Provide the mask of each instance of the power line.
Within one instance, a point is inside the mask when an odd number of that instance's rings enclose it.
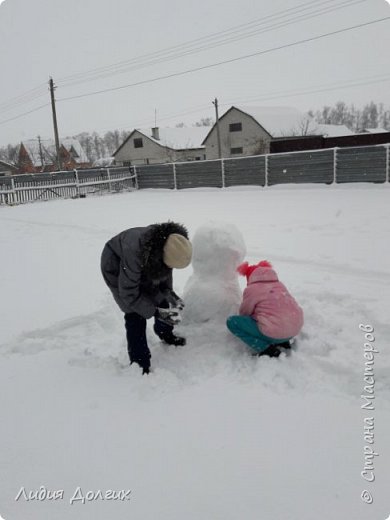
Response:
[[[65,101],[82,98],[114,91],[116,91],[162,80],[180,76],[199,71],[217,67],[219,66],[262,55],[314,41],[331,36],[375,24],[390,19],[390,15],[386,17],[359,24],[338,30],[326,33],[287,44],[280,46],[249,54],[194,68],[153,78],[147,80],[143,80],[129,84],[109,88],[59,99],[58,101]]]
[[[51,104],[47,103],[46,104],[39,106],[29,111],[28,111],[6,120],[0,121],[0,125],[2,125],[11,121],[15,120],[42,109],[42,108],[46,107],[50,105]]]
[[[43,91],[43,86],[38,86],[26,92],[8,100],[4,102],[0,103],[0,112],[4,112],[12,109],[20,105],[31,101],[43,96],[47,93]]]
[[[323,87],[314,85],[304,89],[295,89],[291,91],[287,91],[275,93],[265,93],[261,96],[252,97],[244,99],[239,99],[228,100],[218,104],[221,106],[228,106],[255,101],[265,101],[285,97],[291,97],[310,94],[314,93],[354,87],[390,81],[390,74],[385,75],[381,74],[368,77],[364,77],[341,81],[341,85],[337,82],[328,84]],[[160,122],[192,114],[200,113],[207,109],[210,109],[210,104],[191,106],[189,110],[163,115],[159,117]],[[142,126],[151,125],[153,122],[151,118],[140,121],[136,121],[130,128],[141,128]],[[122,125],[114,129],[116,130],[126,130],[130,127],[127,123],[126,127]],[[99,132],[112,131],[112,128],[94,130]],[[78,132],[73,132],[72,136]],[[350,83],[347,85],[344,83]]]
[[[126,62],[121,62],[122,66],[114,65],[108,66],[105,68],[95,69],[96,73],[92,71],[84,73],[80,73],[77,78],[66,79],[62,81],[62,86],[67,87],[100,79],[126,73],[169,61],[175,60],[182,57],[191,55],[235,42],[286,27],[293,24],[304,21],[350,6],[367,1],[368,0],[345,0],[344,3],[313,11],[282,22],[278,21],[261,29],[257,29],[233,36],[214,42],[210,42],[200,46],[193,48],[193,44],[183,44],[171,49],[180,49],[176,52],[170,51],[160,51],[143,56],[150,57],[146,60],[139,58],[134,58]],[[287,17],[286,12],[282,12],[282,16],[278,15],[278,19]],[[301,11],[313,9],[312,1],[309,8],[307,7]],[[261,19],[260,27],[264,25],[264,19]],[[334,0],[328,0],[324,2],[320,2],[326,4]],[[234,30],[232,34],[239,32],[241,30]],[[255,24],[253,22],[244,25]],[[205,41],[210,37],[204,37]],[[256,25],[260,25],[257,20]]]
[[[334,0],[319,0],[306,3],[245,23],[202,37],[181,44],[115,64],[68,76],[62,79],[64,88],[74,85],[91,81],[118,74],[123,74],[131,70],[135,70],[204,51],[213,48],[277,29],[333,11],[367,1],[368,0],[345,0],[343,4],[327,7],[324,11],[324,4],[334,3]],[[0,114],[12,110],[46,95],[43,84],[36,87],[18,96],[0,104]],[[321,4],[321,11],[313,11],[284,22],[265,27],[262,31],[257,30],[231,37],[246,28],[261,27],[269,20],[278,20],[292,16],[288,13],[295,15],[308,10],[318,9]],[[210,42],[202,47],[191,49],[197,42],[206,42]],[[212,43],[213,40],[218,40],[222,35],[229,35],[229,38]],[[129,68],[114,70],[119,66],[123,67],[132,63],[136,64]],[[155,58],[144,63],[142,57]],[[180,49],[179,53],[171,54],[176,49]],[[168,51],[168,55],[164,56]]]
[[[272,18],[298,9],[302,7],[318,3],[319,0],[310,1],[312,2],[307,2],[286,10],[280,11],[271,15],[266,16],[253,21],[242,24],[214,33],[172,46],[156,51],[138,56],[129,60],[124,60],[113,64],[92,69],[88,71],[78,73],[58,78],[58,81],[63,81],[75,79],[86,74],[103,72],[106,71],[112,71],[113,68],[130,64],[146,58],[155,57],[168,52],[194,45],[196,43],[213,39],[221,35],[230,33],[232,31],[236,31],[242,28],[250,26],[259,22],[268,20]],[[327,0],[325,3],[328,3],[335,0]]]
[[[266,101],[288,97],[292,97],[310,94],[319,93],[330,91],[369,85],[374,84],[388,82],[390,81],[390,73],[385,76],[381,76],[380,79],[362,79],[355,82],[351,83],[352,80],[345,80],[350,84],[341,85],[337,85],[329,87],[325,87],[306,89],[302,91],[288,91],[280,92],[276,94],[265,95],[263,96],[232,101],[221,104],[223,106],[225,106],[236,103],[245,103],[255,101]]]
[[[310,10],[309,18],[322,14],[324,10],[312,12],[321,5],[332,3],[336,0],[315,0],[283,11],[278,12],[231,28],[165,49],[128,60],[117,64],[101,67],[97,69],[64,77],[62,80],[64,88],[74,85],[118,74],[122,74],[134,69],[142,68],[199,52],[259,34],[258,30],[232,37],[246,28],[252,28],[258,26],[264,26],[268,20],[278,20]],[[25,104],[46,95],[45,83],[36,87],[5,102],[0,103],[0,114],[20,107],[21,104]],[[259,33],[267,32],[308,18],[307,12],[304,17],[300,16],[284,23],[267,27]],[[354,4],[364,2],[368,0],[345,0],[343,5],[330,6],[327,11],[338,9]],[[198,42],[210,42],[205,45],[192,49]],[[218,41],[222,35],[229,35],[229,38]],[[123,70],[117,68],[124,65],[128,66]],[[148,57],[148,61],[142,60],[143,56]],[[181,51],[172,54],[177,48]],[[136,64],[129,68],[130,63]]]

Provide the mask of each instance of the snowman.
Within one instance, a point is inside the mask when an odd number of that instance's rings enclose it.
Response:
[[[183,296],[186,304],[183,313],[183,319],[182,324],[214,322],[225,323],[228,316],[237,314],[241,299],[241,295],[236,268],[244,259],[246,252],[245,244],[241,233],[233,224],[211,222],[197,229],[192,241],[193,249],[192,265],[193,272],[184,289]]]

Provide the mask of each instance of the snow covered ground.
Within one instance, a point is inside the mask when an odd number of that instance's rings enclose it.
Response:
[[[211,189],[174,192],[156,190],[0,208],[0,285],[1,289],[0,372],[1,413],[0,514],[6,520],[93,520],[241,520],[386,519],[389,515],[390,439],[390,290],[390,222],[389,185],[346,185],[342,186],[281,186],[265,189],[257,188]],[[153,373],[146,377],[135,367],[128,368],[123,319],[102,280],[99,269],[100,252],[106,240],[123,229],[171,219],[186,224],[192,237],[198,227],[212,220],[235,224],[245,238],[248,262],[270,259],[279,275],[305,311],[305,326],[291,355],[277,359],[255,358],[222,326],[215,323],[183,327],[189,344],[183,349],[162,345],[149,330]],[[364,335],[358,324],[372,324],[375,338],[375,410],[362,410],[364,387]],[[84,497],[88,491],[131,490],[130,500],[97,500],[69,502],[80,485]],[[63,500],[14,500],[22,486],[26,492],[39,490],[41,485],[50,491],[63,490]],[[374,449],[375,482],[366,482],[360,474],[368,460],[365,446]],[[193,270],[175,271],[175,288],[180,295]],[[368,417],[374,419],[374,445],[364,438],[364,421]],[[373,496],[373,504],[364,503],[360,495],[365,489]]]

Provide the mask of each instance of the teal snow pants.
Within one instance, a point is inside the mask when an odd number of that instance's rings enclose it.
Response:
[[[260,353],[267,349],[270,345],[277,345],[289,341],[292,337],[283,339],[271,338],[261,333],[255,320],[249,316],[234,315],[229,317],[226,323],[229,330],[244,342],[257,353]]]

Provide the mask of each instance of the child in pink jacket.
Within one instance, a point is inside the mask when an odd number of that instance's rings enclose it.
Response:
[[[247,277],[247,286],[243,294],[243,299],[238,316],[230,316],[227,320],[227,326],[231,332],[243,341],[259,355],[265,354],[274,357],[280,356],[280,347],[290,348],[289,340],[299,333],[303,325],[303,311],[282,283],[278,280],[278,276],[268,261],[262,261],[255,265],[250,265],[246,261],[238,267],[237,271]]]

